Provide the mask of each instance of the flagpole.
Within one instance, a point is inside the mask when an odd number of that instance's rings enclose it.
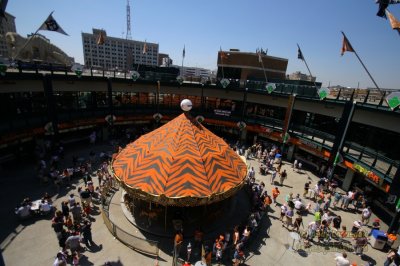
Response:
[[[182,55],[182,60],[181,73],[182,79],[183,77],[183,69],[184,61],[185,53],[184,55],[185,51],[185,44],[184,46],[184,50],[182,51],[184,51]]]
[[[22,48],[20,48],[16,55],[13,59],[13,60],[17,60],[18,57],[20,53],[23,49],[25,49],[28,44],[38,32],[43,24],[43,22],[40,27],[37,29],[33,35],[31,35]],[[48,17],[52,15],[54,12],[53,10]]]
[[[311,80],[312,82],[313,81],[313,82],[315,86],[317,89],[317,85],[315,79],[314,82],[313,79],[313,77],[309,67],[305,59],[304,55],[299,46],[299,44],[297,44],[299,51],[301,51],[302,58],[301,58],[304,62],[307,68],[310,75]]]
[[[223,54],[221,46],[220,47],[220,51],[221,65],[222,77],[224,80],[224,76],[223,61]]]
[[[366,67],[361,59],[352,45],[351,46],[356,56],[365,70],[376,87],[381,94],[383,98],[383,95],[384,97],[383,93],[375,81]],[[348,40],[348,39],[344,32],[342,31],[340,32],[343,34],[344,38]],[[348,42],[350,43],[349,40]]]
[[[259,55],[259,59],[260,59],[263,70],[264,75],[265,79],[266,84],[267,82],[267,78],[265,70],[263,63],[263,61],[261,57],[261,52]]]

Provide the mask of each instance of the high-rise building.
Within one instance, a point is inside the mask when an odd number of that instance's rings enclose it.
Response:
[[[84,59],[84,63],[85,67],[98,66],[108,69],[132,70],[134,64],[153,66],[158,66],[158,61],[159,45],[155,43],[152,43],[125,39],[107,36],[106,31],[98,29],[93,29],[93,33],[82,33],[82,40]],[[97,40],[102,32],[104,43],[102,44],[98,44]]]
[[[0,58],[10,58],[11,56],[10,51],[8,51],[5,36],[7,32],[16,32],[15,19],[15,17],[10,14],[6,12],[5,13],[5,18],[7,19],[1,18],[0,29],[0,36],[4,36],[0,39]]]

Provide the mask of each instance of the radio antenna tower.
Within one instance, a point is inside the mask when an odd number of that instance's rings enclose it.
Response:
[[[126,35],[126,39],[128,40],[132,40],[131,31],[130,13],[130,9],[129,0],[127,0],[126,13],[127,28]]]

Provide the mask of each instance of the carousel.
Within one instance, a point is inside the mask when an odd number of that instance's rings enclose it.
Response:
[[[170,234],[179,229],[193,227],[209,228],[209,225],[214,223],[224,215],[223,210],[235,210],[237,201],[233,199],[243,186],[247,175],[247,166],[244,158],[239,156],[223,139],[213,134],[200,123],[202,119],[194,118],[189,113],[193,104],[187,99],[182,101],[181,106],[184,112],[174,119],[155,130],[142,136],[119,151],[112,161],[110,169],[114,177],[120,184],[123,190],[123,206],[128,211],[124,212],[128,219],[137,227],[151,233],[166,233]]]

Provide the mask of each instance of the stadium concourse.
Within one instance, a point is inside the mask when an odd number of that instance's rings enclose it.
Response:
[[[40,199],[46,191],[52,196],[53,204],[57,209],[61,209],[61,202],[67,200],[72,192],[78,198],[78,187],[84,187],[82,178],[72,180],[72,186],[62,186],[59,190],[52,184],[41,184],[36,175],[36,164],[29,162],[19,162],[11,165],[5,165],[0,169],[1,199],[3,206],[0,210],[1,217],[0,222],[1,229],[0,233],[2,257],[0,263],[6,265],[52,265],[57,253],[60,249],[56,235],[51,225],[51,217],[35,217],[25,220],[21,220],[14,214],[14,209],[26,196],[34,200]],[[245,250],[246,257],[245,265],[336,265],[334,258],[341,250],[313,244],[311,248],[305,248],[295,243],[296,250],[292,250],[293,241],[288,230],[282,227],[282,223],[279,219],[281,207],[271,204],[271,209],[261,222],[257,235],[253,236]],[[103,221],[99,205],[95,205],[91,215],[92,225],[92,238],[96,245],[90,249],[86,248],[81,254],[79,265],[104,265],[107,261],[112,265],[158,265],[171,265],[172,261],[173,239],[151,235],[151,239],[159,241],[160,254],[158,258],[141,254],[124,245],[112,236]],[[288,176],[283,186],[277,186],[281,192],[277,199],[277,203],[284,203],[286,195],[290,193],[303,195],[304,184],[310,180],[312,188],[320,179],[305,169],[300,173],[293,170],[291,163],[284,161],[282,169],[286,169]],[[113,147],[110,143],[86,144],[66,148],[64,158],[60,160],[59,165],[61,169],[72,166],[73,156],[85,160],[94,154],[97,161],[100,153],[112,152]],[[127,232],[138,237],[145,237],[140,230],[132,225],[126,218],[121,207],[121,192],[117,191],[110,203],[110,219],[118,226]],[[386,259],[386,251],[377,250],[368,245],[362,257],[358,256],[348,251],[349,262],[359,265],[382,265]],[[265,190],[271,195],[270,175],[263,175],[259,173],[260,164],[257,159],[248,159],[247,164],[256,170],[256,182],[262,182],[266,183]],[[338,209],[332,211],[342,217],[342,225],[346,225],[349,231],[355,221],[361,219],[359,213],[349,212]],[[222,225],[218,233],[218,228],[204,238],[213,240],[231,227]],[[306,230],[307,225],[314,219],[313,213],[303,217],[304,227],[300,230]],[[193,239],[184,237],[183,251],[185,251],[189,241],[193,243]],[[232,256],[223,260],[222,265],[232,265]],[[389,227],[385,224],[381,224],[381,230],[385,231]],[[377,217],[373,214],[370,220],[370,224]],[[94,184],[98,184],[97,178],[93,178]],[[93,170],[99,165],[93,163]],[[185,252],[181,253],[181,257],[185,257]],[[309,199],[304,199],[307,204]],[[371,229],[365,228],[367,232]]]

